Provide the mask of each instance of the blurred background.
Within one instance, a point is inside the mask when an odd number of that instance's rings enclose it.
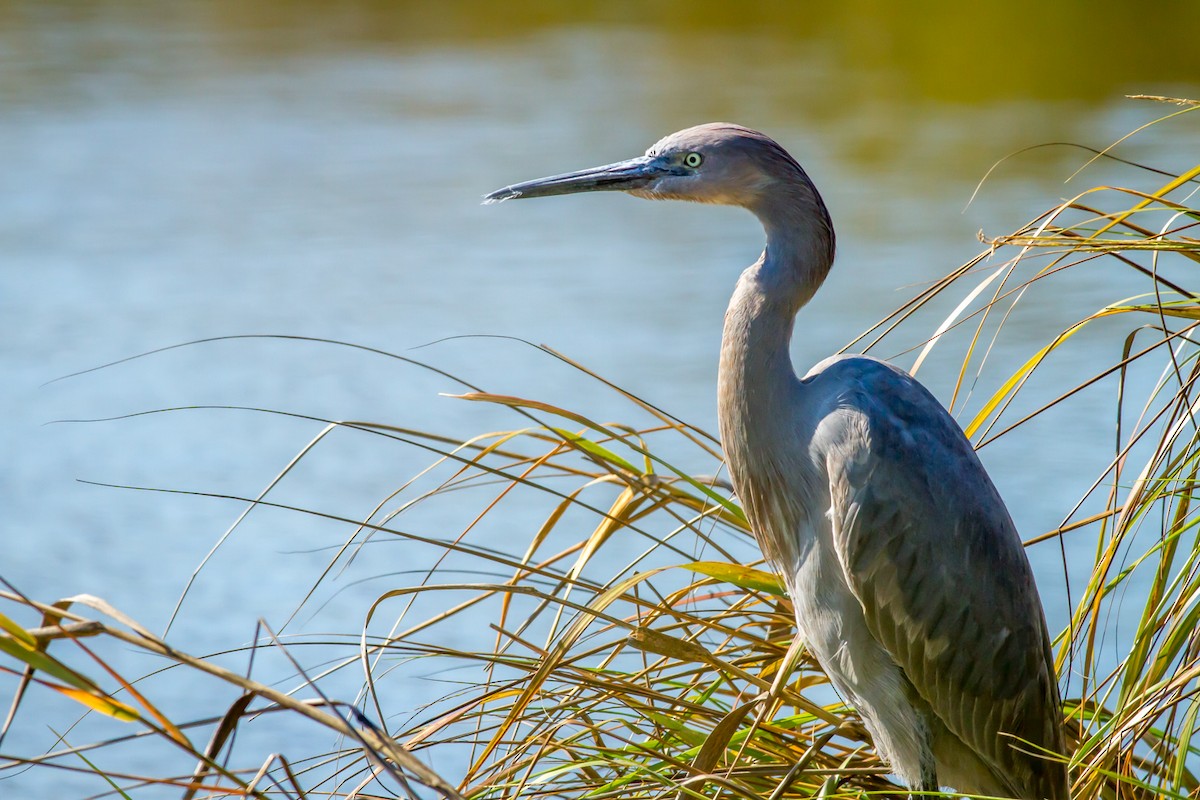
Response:
[[[839,232],[839,260],[829,281],[798,322],[793,354],[802,372],[982,248],[976,233],[1006,234],[1061,199],[1108,180],[1130,183],[1130,172],[1102,162],[1067,182],[1092,154],[1056,142],[1102,148],[1175,107],[1124,98],[1132,93],[1200,98],[1200,3],[1162,1],[1130,13],[1107,3],[933,2],[913,6],[863,0],[789,5],[767,2],[122,2],[0,2],[0,543],[0,576],[45,602],[82,592],[101,596],[156,631],[163,629],[188,578],[245,506],[187,492],[255,496],[321,428],[321,422],[206,406],[248,406],[328,419],[376,421],[463,437],[522,424],[503,412],[441,396],[464,388],[445,376],[364,351],[296,339],[229,339],[200,343],[93,370],[151,350],[213,337],[270,334],[343,340],[420,360],[489,390],[559,402],[600,419],[623,420],[628,405],[513,337],[548,344],[689,422],[715,432],[715,374],[722,314],[738,272],[761,251],[761,229],[744,211],[597,196],[481,207],[480,196],[507,183],[637,155],[666,133],[707,120],[733,121],[769,132],[802,162],[825,196]],[[256,510],[197,578],[170,635],[181,648],[204,655],[250,642],[258,618],[282,626],[352,528],[299,515]],[[1027,537],[1057,527],[1111,451],[1113,392],[1100,387],[1083,401],[980,453]],[[360,519],[433,457],[340,434],[321,444],[272,495],[279,501]],[[357,633],[369,602],[391,586],[416,582],[435,552],[391,549],[326,583],[292,629]],[[1080,315],[1121,297],[1123,274],[1100,270],[1066,283],[1071,300],[1034,294],[991,358],[1012,368]],[[1196,163],[1200,126],[1194,115],[1121,144],[1117,155],[1178,173]],[[77,714],[66,702],[44,697],[27,703],[2,751],[30,755],[51,747]],[[104,790],[97,777],[37,770],[0,777],[0,796],[80,796]],[[1053,630],[1067,619],[1063,552],[1053,545],[1033,551]],[[961,349],[949,341],[920,377],[948,402]],[[906,366],[942,317],[934,312],[908,336],[873,351]],[[414,673],[392,712],[402,717],[441,692],[436,680]],[[1054,366],[1087,377],[1090,357],[1111,364],[1121,342],[1095,337],[1078,345],[1082,363]],[[164,681],[155,697],[174,708],[194,701],[192,686]],[[432,509],[412,523],[451,537],[463,524]],[[521,549],[531,529],[517,523],[497,548]],[[125,666],[139,675],[157,664],[136,659]],[[1149,190],[1166,179],[1133,174]],[[313,750],[334,746],[321,732]]]

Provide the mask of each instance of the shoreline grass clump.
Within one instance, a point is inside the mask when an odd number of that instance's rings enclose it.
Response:
[[[711,436],[592,375],[628,401],[633,425],[597,421],[578,411],[473,389],[461,398],[502,407],[519,416],[521,427],[464,440],[374,423],[330,421],[299,457],[312,458],[322,437],[349,429],[437,453],[420,492],[403,486],[368,515],[324,516],[352,531],[329,568],[383,536],[434,547],[478,574],[466,581],[459,566],[381,595],[363,614],[362,628],[320,642],[336,654],[315,669],[299,662],[305,641],[264,632],[243,652],[251,662],[242,673],[180,651],[98,599],[84,596],[45,605],[8,588],[0,594],[0,667],[12,677],[11,723],[27,691],[53,691],[109,722],[95,741],[38,755],[0,737],[0,777],[19,768],[77,770],[96,776],[99,795],[136,796],[171,787],[183,797],[378,797],[745,798],[749,800],[901,794],[873,753],[867,733],[794,638],[791,608],[779,580],[758,560],[744,516],[722,479],[719,445]],[[1128,175],[1148,188],[1096,187],[1061,203],[1011,235],[986,238],[987,251],[927,289],[857,340],[853,348],[916,347],[916,369],[935,348],[952,348],[962,364],[950,404],[977,447],[1024,433],[1028,422],[1094,392],[1109,392],[1114,410],[1111,453],[1083,498],[1060,498],[1064,523],[1053,531],[1024,533],[1042,548],[1088,540],[1093,565],[1083,585],[1070,586],[1073,613],[1054,643],[1064,692],[1075,798],[1184,797],[1200,792],[1200,743],[1196,739],[1200,684],[1200,511],[1192,501],[1200,469],[1200,280],[1200,165],[1165,175],[1131,164]],[[1138,292],[1083,311],[1064,301],[1064,325],[1015,367],[988,362],[994,340],[1006,335],[1028,297],[1053,293],[1077,272],[1117,268],[1141,282]],[[206,719],[173,720],[138,679],[111,668],[105,654],[115,647],[143,650],[223,698]],[[239,744],[238,731],[269,716],[325,726],[338,744],[327,753],[258,752]],[[153,744],[188,765],[187,770],[123,775],[103,767],[107,750]],[[1055,368],[1083,336],[1104,336],[1114,356],[1083,383],[1062,385]],[[447,685],[445,699],[417,710],[404,702],[403,666],[419,664]],[[453,503],[466,517],[461,530],[426,532],[407,527],[414,507]],[[290,688],[254,678],[253,660],[271,653],[294,661]],[[328,698],[321,689],[331,672],[362,674],[358,696]],[[476,652],[452,648],[455,628],[488,628],[493,646]],[[1135,622],[1117,659],[1102,647],[1117,616]],[[514,531],[506,510],[516,503],[539,510],[539,524]],[[920,313],[947,296],[959,301],[943,320]],[[252,508],[274,505],[271,486],[245,502]],[[1200,108],[1185,100],[1158,125]]]

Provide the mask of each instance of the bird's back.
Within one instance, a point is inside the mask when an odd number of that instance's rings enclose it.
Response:
[[[799,383],[795,431],[828,484],[827,544],[817,541],[817,549],[832,549],[846,586],[857,599],[865,628],[899,668],[911,689],[910,704],[928,719],[939,781],[958,789],[1040,800],[1067,800],[1066,770],[1061,763],[1025,751],[1063,754],[1061,705],[1047,628],[1029,562],[1005,505],[958,425],[929,392],[904,371],[867,357],[839,357],[822,362]],[[854,701],[861,706],[879,703],[878,715],[893,714],[898,701],[893,687],[864,688]],[[817,604],[833,596],[828,586],[809,586]],[[797,535],[795,531],[777,531],[765,520],[765,536]],[[838,622],[839,636],[848,637],[853,626]],[[859,664],[834,664],[833,669],[861,670]]]

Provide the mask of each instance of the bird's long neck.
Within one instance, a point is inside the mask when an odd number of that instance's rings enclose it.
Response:
[[[753,496],[754,489],[784,478],[776,472],[790,471],[785,459],[796,457],[791,428],[804,391],[792,367],[789,348],[796,312],[811,298],[829,271],[833,258],[833,232],[825,206],[809,183],[791,192],[779,192],[760,208],[751,208],[763,222],[768,243],[761,258],[741,275],[726,314],[719,367],[718,407],[722,439],[734,484],[761,541],[762,519],[770,511],[757,507],[766,499]],[[791,554],[767,552],[768,557],[780,562]]]

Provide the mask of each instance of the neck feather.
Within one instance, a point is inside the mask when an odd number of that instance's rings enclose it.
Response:
[[[774,193],[769,201],[751,208],[763,223],[768,242],[761,258],[741,275],[726,314],[720,361],[718,399],[721,434],[733,482],[756,530],[763,512],[751,489],[777,477],[762,473],[788,469],[781,459],[789,451],[785,444],[792,416],[801,401],[802,387],[793,369],[788,351],[796,312],[813,297],[832,265],[834,244],[833,231],[823,202],[806,179],[795,191]],[[786,553],[766,553],[772,559],[784,558]]]
[[[763,404],[775,395],[773,391],[796,382],[788,351],[795,314],[812,298],[830,270],[834,255],[834,233],[824,202],[802,171],[797,180],[768,193],[750,208],[762,222],[768,240],[761,258],[741,275],[726,315],[720,368],[722,413],[741,404]]]

